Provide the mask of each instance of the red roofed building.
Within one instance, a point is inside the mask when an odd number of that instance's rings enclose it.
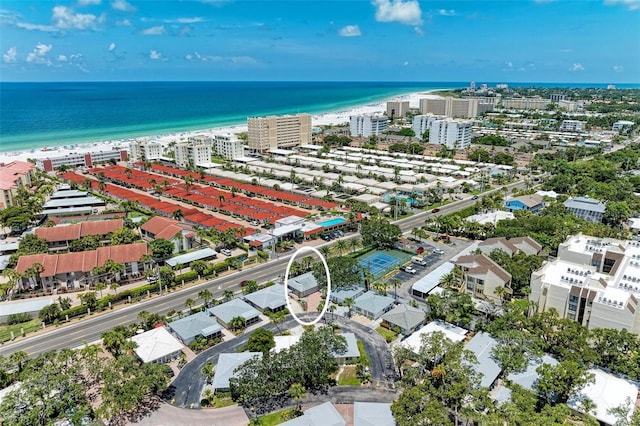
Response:
[[[14,161],[10,163],[0,165],[0,203],[2,203],[1,209],[15,205],[14,199],[17,195],[19,187],[30,187],[32,184],[32,179],[34,175],[35,166],[31,163],[20,161]]]
[[[141,226],[142,237],[150,241],[161,238],[170,241],[174,244],[174,251],[175,253],[191,249],[196,245],[195,236],[195,232],[192,226],[176,220],[160,216],[155,216]]]
[[[140,261],[141,257],[148,252],[146,243],[136,243],[134,244],[100,247],[97,250],[62,254],[41,254],[27,255],[19,257],[15,270],[23,275],[22,284],[24,289],[40,287],[49,291],[63,287],[67,289],[81,288],[89,284],[92,278],[91,271],[97,266],[103,266],[108,259],[125,266],[124,274],[138,274],[144,271],[144,266]],[[38,274],[34,267],[37,263],[43,267]]]
[[[124,223],[123,219],[111,219],[113,220],[95,221],[88,221],[67,225],[62,225],[45,228],[39,228],[35,230],[35,235],[46,240],[49,245],[49,251],[68,250],[71,242],[87,236],[99,236],[103,244],[107,244],[109,241],[108,235],[122,228]]]

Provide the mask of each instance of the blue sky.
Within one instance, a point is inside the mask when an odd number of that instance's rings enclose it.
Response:
[[[297,1],[194,0],[172,1],[129,0],[21,1],[1,0],[0,5],[0,81],[197,80],[330,80],[353,81],[456,81],[613,83],[640,83],[640,0],[556,0],[446,1],[407,0]]]

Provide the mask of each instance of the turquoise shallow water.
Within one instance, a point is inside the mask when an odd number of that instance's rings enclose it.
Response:
[[[463,83],[408,83],[290,82],[97,82],[65,83],[0,83],[0,152],[25,151],[46,146],[57,146],[177,132],[246,123],[247,116],[305,112],[312,114],[338,110],[379,101],[398,94],[440,88],[463,87]]]

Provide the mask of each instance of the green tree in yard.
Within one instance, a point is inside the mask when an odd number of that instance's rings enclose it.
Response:
[[[192,311],[193,306],[195,305],[195,301],[191,298],[189,298],[185,300],[184,305],[189,309],[189,313],[193,312]]]
[[[69,252],[77,252],[95,250],[100,246],[100,241],[97,236],[89,235],[73,241],[69,245]]]
[[[553,404],[562,403],[566,402],[571,394],[575,391],[590,383],[594,383],[594,378],[593,374],[587,372],[587,366],[582,366],[573,361],[561,361],[558,365],[543,364],[536,370],[539,376],[538,380],[536,384],[536,388],[540,395]]]
[[[348,256],[342,257],[335,257],[327,259],[327,263],[330,272],[332,289],[344,288],[358,285],[363,282],[362,273],[362,269],[356,260]],[[316,262],[312,267],[312,274],[321,287],[327,286],[327,278],[324,266],[321,262]]]
[[[306,392],[306,388],[302,385],[298,383],[293,383],[290,387],[288,391],[289,396],[291,396],[296,402],[298,411],[301,411],[301,400],[307,396]]]
[[[43,307],[39,312],[39,319],[47,324],[53,323],[55,320],[59,319],[61,312],[60,306],[56,303]]]
[[[171,242],[161,238],[153,240],[149,244],[149,249],[152,253],[152,256],[157,259],[165,259],[169,257],[173,254],[174,248],[174,244]]]
[[[391,408],[395,421],[398,426],[433,425],[444,426],[452,426],[447,407],[435,398],[430,397],[426,385],[420,385],[404,390],[392,404]]]
[[[346,298],[343,303],[348,309],[348,316],[350,319],[351,315],[351,309],[355,303],[354,299],[352,298]]]
[[[203,376],[205,379],[205,383],[207,383],[213,378],[215,369],[214,365],[212,361],[209,361],[204,364],[202,369],[201,372]]]
[[[190,269],[195,272],[201,277],[204,276],[204,273],[207,268],[207,262],[206,262],[202,260],[195,260],[190,263]]]
[[[275,346],[274,334],[270,331],[262,328],[257,328],[251,335],[248,340],[246,345],[243,347],[243,351],[254,352],[261,352],[266,354],[271,349]]]
[[[18,251],[19,255],[35,254],[48,252],[48,245],[47,241],[42,238],[37,237],[35,234],[28,234],[19,242]]]
[[[213,297],[212,293],[207,289],[202,289],[198,294],[198,298],[204,302],[205,307],[208,307]]]
[[[96,309],[98,302],[95,292],[87,292],[79,295],[82,304],[84,305],[93,312]]]
[[[228,290],[224,290],[223,294],[223,298],[228,301],[234,298],[234,293],[232,290],[226,289]]]
[[[125,344],[130,336],[126,329],[122,326],[117,326],[113,328],[113,329],[102,334],[102,340],[104,347],[112,353],[116,358],[120,356],[122,352],[122,349]]]
[[[603,218],[603,222],[608,225],[613,226],[619,227],[628,220],[632,213],[626,201],[610,201],[606,203],[605,212]]]
[[[391,249],[400,238],[402,233],[399,227],[395,224],[391,224],[388,220],[381,216],[371,218],[367,219],[362,222],[361,232],[364,246],[373,246],[379,249]]]
[[[244,318],[240,316],[235,316],[237,317],[232,318],[229,323],[229,326],[232,330],[237,331],[242,329],[245,328],[245,322]]]
[[[247,295],[257,291],[259,287],[256,281],[252,280],[247,280],[242,288],[242,290],[243,294]]]
[[[159,268],[159,273],[160,283],[165,286],[171,286],[172,284],[175,280],[175,274],[170,268],[166,266],[163,266]]]
[[[126,227],[117,230],[111,233],[111,245],[117,245],[132,244],[140,240],[140,236],[136,231]]]

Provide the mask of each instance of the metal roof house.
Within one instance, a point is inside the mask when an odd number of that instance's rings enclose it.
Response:
[[[182,350],[183,346],[180,342],[167,331],[165,327],[158,327],[134,336],[129,339],[137,344],[135,351],[136,355],[145,363],[151,362],[160,363],[164,363],[169,361],[178,357]]]
[[[306,297],[311,294],[319,291],[319,285],[312,273],[313,272],[309,272],[292,278],[289,278],[287,284],[288,289],[298,297]]]
[[[239,353],[223,353],[219,355],[218,361],[215,370],[212,387],[213,387],[214,391],[225,391],[229,390],[229,382],[232,377],[234,377],[234,370],[246,362],[255,357],[259,358],[263,357],[261,352],[241,352]]]
[[[408,337],[403,341],[400,344],[404,347],[417,354],[422,344],[422,335],[428,335],[435,332],[442,332],[446,338],[454,342],[462,342],[466,337],[468,330],[440,320],[436,320],[429,323]]]
[[[217,252],[210,248],[205,248],[180,255],[173,257],[169,259],[165,262],[168,266],[174,267],[179,264],[184,265],[188,265],[192,262],[198,260],[207,260],[212,259],[217,257]]]
[[[260,313],[250,305],[242,300],[238,299],[233,299],[230,301],[209,309],[209,311],[218,321],[224,328],[229,328],[229,324],[234,317],[243,317],[246,326],[259,322],[259,317]]]
[[[445,262],[431,272],[414,283],[411,288],[411,295],[419,299],[424,300],[428,297],[429,293],[437,287],[442,278],[453,270],[455,266],[452,262]]]
[[[222,328],[215,319],[206,312],[200,312],[169,323],[168,326],[182,341],[186,345],[188,345],[194,341],[197,336],[201,336],[207,338],[220,336],[222,333]]]
[[[539,376],[536,369],[544,363],[557,366],[558,362],[555,358],[544,354],[541,359],[531,359],[525,370],[521,372],[513,372],[508,375],[507,378],[510,382],[514,383],[528,390],[533,390],[537,381]],[[511,400],[511,390],[503,385],[494,395],[494,399],[500,403],[501,403]]]
[[[331,293],[330,300],[336,303],[340,304],[344,303],[344,300],[348,298],[354,299],[363,294],[365,291],[364,287],[358,286],[353,286],[349,287],[345,287],[338,289],[332,289]]]
[[[286,308],[286,300],[284,292],[284,286],[276,284],[262,289],[244,296],[244,300],[263,313],[267,311],[276,312]]]
[[[409,335],[415,331],[425,323],[425,312],[417,308],[415,308],[407,304],[399,304],[382,316],[382,321],[392,328],[398,328],[403,335]]]
[[[477,359],[477,363],[474,363],[470,366],[473,370],[482,375],[480,383],[480,386],[492,389],[495,382],[502,370],[499,364],[492,358],[492,350],[498,343],[495,339],[488,334],[483,332],[479,332],[468,343],[465,347],[465,349],[473,352]]]
[[[346,422],[338,412],[331,402],[327,402],[308,409],[304,413],[304,415],[293,419],[283,423],[281,423],[281,426],[346,426]]]
[[[334,353],[333,356],[339,363],[352,363],[356,361],[360,357],[360,353],[354,333],[343,333],[339,335],[345,339],[346,343],[346,351],[341,354]]]
[[[605,204],[589,197],[574,197],[566,200],[563,204],[571,213],[578,217],[593,223],[598,223],[602,221],[606,208]]]
[[[355,298],[354,311],[358,313],[373,319],[377,319],[385,313],[389,311],[393,308],[395,301],[392,297],[387,296],[383,296],[373,291],[369,291]]]
[[[359,402],[355,401],[354,404],[354,419],[353,426],[395,426],[396,424],[395,420],[391,411],[391,403]]]

